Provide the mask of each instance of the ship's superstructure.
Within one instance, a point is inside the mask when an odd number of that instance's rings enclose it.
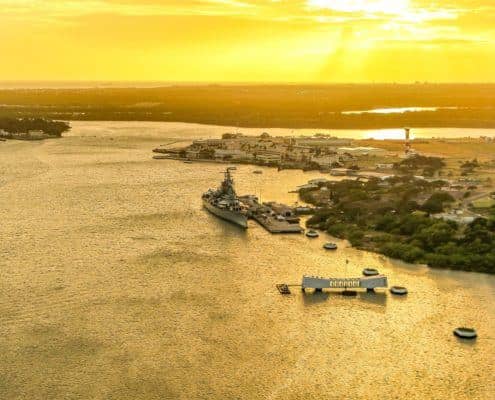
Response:
[[[228,167],[224,173],[224,179],[219,188],[217,189],[210,189],[203,194],[202,198],[204,207],[213,214],[223,219],[231,222],[243,228],[247,228],[247,215],[240,202],[235,191],[233,178],[231,173],[236,167]]]

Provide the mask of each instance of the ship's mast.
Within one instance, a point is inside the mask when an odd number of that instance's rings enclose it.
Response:
[[[222,185],[222,188],[224,192],[228,195],[232,197],[236,197],[236,194],[234,188],[234,181],[231,172],[232,171],[236,170],[236,168],[234,167],[228,167],[224,173],[224,181]]]

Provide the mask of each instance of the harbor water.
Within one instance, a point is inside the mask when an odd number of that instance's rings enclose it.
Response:
[[[73,131],[62,139],[39,142],[0,142],[0,399],[57,399],[375,399],[491,399],[495,390],[495,277],[482,274],[433,270],[423,266],[407,265],[376,254],[356,250],[339,240],[323,235],[314,240],[301,235],[272,235],[252,221],[247,231],[218,219],[201,208],[201,193],[220,182],[224,165],[152,159],[151,149],[165,143],[217,134],[198,125],[171,124],[157,131],[147,123],[112,124],[76,122]],[[276,283],[300,283],[303,274],[334,277],[359,277],[364,267],[375,268],[389,277],[389,284],[408,287],[409,295],[400,298],[382,290],[349,298],[333,293],[303,293],[294,289],[289,297],[278,294]],[[263,168],[263,175],[253,174],[254,166],[240,166],[235,174],[237,193],[261,195],[262,199],[294,204],[298,196],[290,191],[321,174]],[[474,341],[462,341],[451,333],[458,326],[476,327],[479,338]],[[338,243],[338,251],[328,252],[321,247],[327,241]]]

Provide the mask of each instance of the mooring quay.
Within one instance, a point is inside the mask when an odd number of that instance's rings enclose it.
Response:
[[[368,291],[372,291],[377,288],[388,288],[388,278],[384,275],[379,275],[367,277],[353,278],[327,278],[315,276],[308,276],[304,275],[301,284],[281,284],[275,285],[281,294],[290,294],[290,287],[298,286],[304,291],[307,289],[313,289],[316,291],[321,291],[324,289],[347,289],[351,288],[354,289],[358,288],[365,289]]]
[[[256,221],[270,233],[301,233],[304,229],[299,225],[300,219],[293,208],[286,205],[273,202],[266,202],[261,204],[256,196],[252,195],[245,195],[239,197],[240,202],[246,207],[248,216]]]

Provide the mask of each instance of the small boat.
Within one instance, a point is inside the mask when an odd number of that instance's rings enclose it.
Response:
[[[277,284],[276,286],[280,293],[284,295],[291,294],[290,290],[287,284]]]
[[[264,172],[260,170],[254,170],[253,173],[256,174],[261,174]]]
[[[330,243],[325,243],[323,246],[324,249],[329,250],[335,250],[337,249],[337,245],[335,243],[331,243],[329,242]]]
[[[477,333],[475,329],[462,327],[458,327],[460,328],[456,328],[453,332],[455,336],[466,339],[474,339],[477,337]]]
[[[192,164],[192,161],[190,160],[185,160],[184,163],[188,164]]]
[[[362,274],[365,276],[374,276],[379,275],[379,271],[377,269],[371,268],[365,268],[364,270],[363,268]]]
[[[317,233],[315,230],[309,230],[306,232],[306,236],[310,238],[315,238],[319,237],[318,231]]]
[[[391,293],[397,295],[406,295],[408,292],[407,288],[399,286],[392,286],[390,290]]]
[[[166,155],[155,155],[151,158],[158,160],[169,159],[170,157]]]

